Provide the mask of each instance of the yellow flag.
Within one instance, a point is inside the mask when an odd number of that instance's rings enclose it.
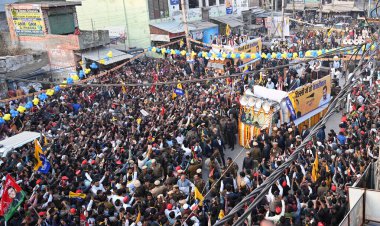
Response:
[[[333,29],[331,27],[328,31],[328,34],[327,34],[329,38],[331,36]]]
[[[218,217],[219,220],[223,219],[225,215],[224,210],[220,210]]]
[[[228,24],[227,23],[226,30],[226,35],[229,36],[231,34],[231,30]]]
[[[85,199],[86,198],[86,194],[80,193],[69,192],[69,198],[78,198]]]
[[[136,223],[140,222],[141,218],[141,211],[139,211],[137,216],[135,222]]]
[[[318,170],[319,164],[318,153],[316,150],[316,155],[315,160],[313,164],[312,171],[312,175],[311,175],[313,182],[317,181],[318,177]]]
[[[36,138],[34,142],[35,144],[35,151],[34,156],[37,161],[36,165],[34,167],[34,171],[36,171],[43,165],[42,162],[41,157],[40,159],[40,154],[43,154],[42,148],[37,139]]]
[[[44,145],[47,145],[48,143],[48,141],[45,135],[44,138]]]
[[[204,197],[199,191],[197,187],[195,187],[194,194],[195,199],[198,199],[199,201],[199,206],[202,206],[202,203],[204,199]]]
[[[243,72],[248,71],[248,64],[244,67]]]
[[[182,84],[180,83],[178,83],[177,86],[178,89],[183,89]]]
[[[182,38],[180,41],[180,46],[181,48],[184,44],[184,42]]]

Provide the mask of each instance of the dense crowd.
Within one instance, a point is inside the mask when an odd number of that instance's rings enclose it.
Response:
[[[235,151],[238,117],[239,112],[237,99],[242,90],[253,78],[246,80],[238,78],[232,83],[222,79],[199,83],[180,84],[185,92],[183,96],[173,94],[173,85],[155,86],[77,86],[62,90],[49,99],[0,127],[0,138],[11,136],[21,131],[39,131],[48,140],[40,139],[52,167],[49,173],[43,174],[32,170],[35,163],[33,144],[27,145],[12,152],[1,160],[2,177],[9,173],[16,179],[27,195],[27,199],[7,225],[211,225],[218,221],[246,195],[261,184],[278,167],[282,164],[309,132],[306,126],[299,130],[294,123],[276,125],[270,135],[265,129],[251,141],[241,167],[225,155],[225,151]],[[337,225],[344,217],[348,209],[347,187],[359,180],[372,158],[377,158],[380,129],[380,121],[375,82],[356,87],[352,95],[352,109],[342,116],[338,131],[321,129],[295,162],[284,171],[283,175],[249,217],[247,225],[257,224],[265,219],[280,225]],[[110,73],[93,81],[98,84],[135,83],[176,81],[216,76],[212,71],[205,72],[206,63],[201,60],[195,64],[196,72],[192,73],[185,60],[180,58],[166,59],[142,58],[126,65],[121,71]],[[22,99],[8,104],[0,110],[6,112],[27,101]],[[319,160],[319,170],[316,175],[310,174],[317,155]],[[86,195],[79,197],[70,197],[70,192]],[[311,72],[303,71],[298,76],[310,76]],[[237,215],[226,225],[231,225],[237,219]],[[198,192],[204,195],[208,193],[203,201]]]

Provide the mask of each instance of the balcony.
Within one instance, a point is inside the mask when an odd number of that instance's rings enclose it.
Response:
[[[81,50],[95,47],[107,45],[110,43],[109,31],[107,30],[97,30],[93,31],[81,31],[79,36],[78,34],[79,49]]]

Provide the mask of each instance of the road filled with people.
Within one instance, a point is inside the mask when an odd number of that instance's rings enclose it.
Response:
[[[233,158],[226,158],[225,153],[231,151],[239,155],[236,136],[239,116],[239,97],[250,83],[273,87],[290,86],[281,90],[291,90],[313,80],[311,70],[291,70],[288,82],[281,84],[286,71],[268,71],[263,74],[249,75],[247,79],[235,78],[224,79],[216,78],[220,74],[205,70],[208,61],[196,60],[194,74],[183,57],[157,59],[144,57],[127,64],[120,70],[95,79],[91,85],[64,87],[50,98],[35,105],[30,110],[0,125],[0,137],[4,139],[23,131],[37,131],[41,133],[40,140],[16,149],[1,159],[2,194],[7,185],[9,176],[19,185],[7,190],[7,196],[13,199],[9,208],[13,213],[12,217],[1,219],[9,225],[212,225],[221,219],[250,192],[262,184],[269,175],[282,164],[308,134],[310,130],[306,125],[300,129],[293,122],[274,125],[270,134],[268,129],[262,129],[245,150],[245,156],[242,164],[235,163]],[[378,67],[370,83],[361,83],[352,91],[349,111],[342,114],[339,130],[325,131],[325,127],[321,128],[292,165],[288,167],[246,221],[246,225],[256,225],[266,220],[279,225],[338,225],[343,219],[349,208],[347,189],[359,181],[370,162],[378,157],[380,134],[379,98],[376,80],[380,79]],[[48,171],[39,170],[35,150],[41,148],[49,164]],[[27,99],[18,99],[6,104],[1,110],[6,112],[26,103]],[[199,78],[214,78],[202,82],[180,82]],[[226,225],[232,225],[244,210],[243,209]],[[263,60],[261,67],[271,66],[272,62]],[[155,82],[174,82],[176,84],[154,85]],[[136,86],[115,86],[111,84],[141,84]],[[184,91],[183,95],[172,91],[176,87]],[[19,199],[25,200],[18,206],[11,206]],[[277,64],[285,64],[285,60],[276,60]],[[235,68],[231,68],[232,73],[239,71]],[[1,213],[6,212],[1,205]]]

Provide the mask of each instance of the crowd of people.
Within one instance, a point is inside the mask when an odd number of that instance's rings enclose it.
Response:
[[[305,126],[300,130],[293,122],[273,126],[271,135],[265,128],[251,141],[241,166],[224,155],[228,150],[240,154],[235,148],[239,111],[238,97],[249,81],[239,78],[231,83],[222,78],[204,82],[180,84],[183,80],[216,76],[212,71],[204,72],[207,62],[197,61],[194,75],[183,57],[176,57],[169,59],[142,58],[129,63],[119,71],[113,72],[92,81],[103,86],[75,86],[62,90],[25,113],[0,126],[0,139],[14,135],[22,131],[41,131],[41,141],[52,169],[46,174],[35,171],[34,144],[28,144],[9,153],[7,157],[1,158],[1,172],[4,186],[5,175],[9,174],[17,181],[27,195],[27,199],[6,225],[179,225],[212,225],[221,219],[245,196],[260,185],[277,168],[282,164],[308,134],[310,129]],[[277,225],[336,225],[341,222],[348,210],[347,188],[360,179],[371,160],[377,158],[380,135],[380,121],[375,82],[356,87],[353,92],[352,109],[343,115],[338,130],[325,131],[323,127],[295,161],[272,187],[269,192],[248,218],[246,225],[256,225],[265,220],[273,222]],[[7,112],[20,104],[25,104],[26,100],[20,99],[6,105],[0,111]],[[176,85],[146,86],[145,82],[163,82],[176,81]],[[185,92],[183,96],[172,93],[178,83]],[[140,83],[140,86],[106,86],[106,84]],[[316,157],[320,160],[317,174],[311,174]],[[232,225],[242,211],[225,225]],[[310,75],[309,71],[302,71],[301,77]]]

